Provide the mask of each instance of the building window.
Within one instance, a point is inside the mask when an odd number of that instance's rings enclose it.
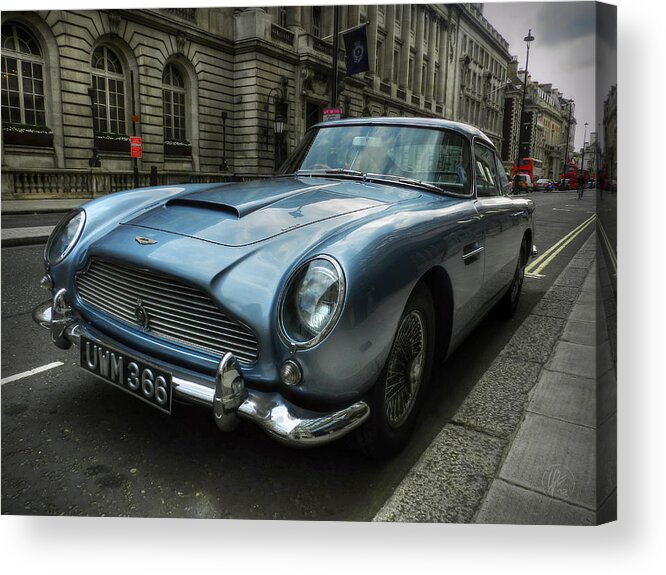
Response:
[[[281,27],[286,28],[287,26],[287,7],[282,6],[278,8],[278,23]]]
[[[16,23],[2,24],[2,123],[46,127],[44,88],[44,62],[39,44],[33,35],[25,28]]]
[[[427,76],[427,63],[424,62],[422,66],[421,77],[421,94],[425,95],[426,93],[426,84],[428,79]]]
[[[312,32],[315,37],[321,38],[321,19],[322,11],[321,7],[316,6],[312,8]]]
[[[93,119],[95,133],[105,133],[119,135],[125,135],[126,131],[125,106],[125,84],[121,62],[113,51],[105,46],[101,46],[94,51],[92,59],[92,88],[94,92]]]
[[[169,63],[164,70],[162,79],[164,136],[165,141],[177,141],[182,142],[186,141],[186,129],[185,84],[181,75],[177,68]]]
[[[376,60],[375,69],[381,80],[384,80],[384,43],[383,39],[377,39]]]
[[[400,60],[401,52],[399,47],[394,50],[393,73],[393,83],[398,85],[400,76]]]

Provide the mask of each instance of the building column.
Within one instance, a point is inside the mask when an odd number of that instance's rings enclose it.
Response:
[[[412,93],[419,96],[421,95],[421,89],[423,58],[423,48],[424,30],[425,10],[416,5],[417,15],[417,24],[415,41],[416,45],[415,71],[414,78],[414,86],[412,86]]]
[[[301,7],[287,7],[287,27],[291,29],[292,28],[302,28],[302,14]]]
[[[386,12],[385,17],[387,32],[386,42],[384,47],[385,49],[384,59],[385,65],[385,72],[382,80],[390,84],[392,80],[392,73],[394,65],[395,35],[395,26],[396,8],[395,4],[386,5]]]
[[[301,9],[301,24],[306,33],[312,34],[312,6],[302,6]]]
[[[448,60],[447,56],[448,52],[448,30],[445,21],[440,23],[439,67],[439,74],[438,85],[436,88],[436,100],[443,104],[443,112],[446,116],[446,87],[447,65]]]
[[[411,29],[411,5],[406,3],[403,7],[403,19],[401,24],[402,36],[402,46],[400,68],[399,87],[407,90],[409,82],[409,68]]]
[[[436,45],[435,45],[437,33],[438,20],[433,14],[431,17],[429,37],[428,50],[430,56],[428,62],[427,72],[428,76],[426,83],[426,99],[431,102],[435,93],[435,82],[434,78],[435,74],[435,67]]]
[[[378,21],[377,4],[367,5],[368,24],[367,27],[368,55],[371,75],[375,76],[379,73],[376,69],[377,59],[377,39]]]
[[[347,27],[350,28],[359,25],[360,21],[360,5],[348,5]]]

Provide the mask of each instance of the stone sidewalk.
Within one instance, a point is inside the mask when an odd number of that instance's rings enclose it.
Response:
[[[594,525],[616,519],[616,383],[613,350],[615,322],[614,309],[607,313],[600,296],[608,278],[602,254],[597,252],[596,234],[591,236],[544,296],[458,410],[375,517],[375,521]]]

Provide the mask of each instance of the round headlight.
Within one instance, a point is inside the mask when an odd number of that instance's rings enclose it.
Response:
[[[84,226],[86,217],[85,211],[81,209],[71,213],[62,220],[55,228],[51,234],[45,248],[45,258],[51,264],[57,264],[63,260],[71,251],[80,237]]]
[[[299,267],[290,280],[281,303],[280,315],[282,332],[290,342],[300,347],[311,347],[317,344],[330,332],[341,312],[345,289],[342,271],[338,263],[330,257],[320,256]]]

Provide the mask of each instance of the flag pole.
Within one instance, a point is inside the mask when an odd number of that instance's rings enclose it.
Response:
[[[334,5],[333,34],[333,48],[331,90],[331,100],[330,104],[332,108],[336,107],[338,98],[338,63],[339,41],[339,5]]]

